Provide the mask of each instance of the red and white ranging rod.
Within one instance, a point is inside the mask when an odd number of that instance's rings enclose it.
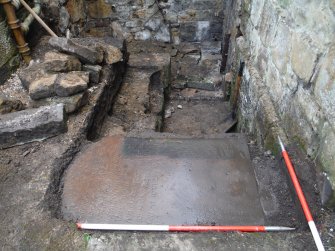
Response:
[[[309,227],[311,231],[318,250],[319,251],[323,251],[325,250],[319,234],[315,224],[311,213],[307,202],[299,182],[294,169],[293,165],[287,152],[282,141],[281,140],[279,136],[278,137],[279,143],[281,147],[282,153],[289,173],[296,192],[302,207],[303,211],[308,222]]]
[[[100,224],[80,223],[76,223],[78,229],[95,230],[103,230],[126,231],[151,231],[174,232],[207,232],[211,231],[222,232],[236,231],[243,232],[261,232],[284,231],[290,231],[295,230],[295,228],[276,226],[181,226],[159,225],[142,225],[120,224]]]

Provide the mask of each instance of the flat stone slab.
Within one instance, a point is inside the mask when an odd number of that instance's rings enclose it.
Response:
[[[0,116],[0,149],[10,147],[16,145],[42,140],[65,132],[67,128],[63,104],[56,104],[58,105],[45,106],[35,109],[30,109],[11,113]]]
[[[264,224],[264,216],[259,200],[255,178],[251,166],[247,143],[245,137],[239,134],[229,134],[220,139],[137,138],[117,136],[105,137],[100,141],[91,145],[76,158],[69,168],[65,178],[62,200],[62,212],[65,219],[69,220],[94,223],[163,224],[188,224],[245,225]]]
[[[82,62],[92,64],[101,63],[103,59],[103,51],[95,47],[90,48],[90,47],[83,46],[79,44],[74,42],[75,41],[70,39],[59,37],[51,37],[49,41],[49,44],[54,48],[62,52],[68,53],[75,56],[79,58]]]
[[[170,54],[166,53],[141,53],[137,54],[130,54],[128,62],[128,66],[132,68],[144,69],[148,69],[153,68],[162,69],[165,67],[169,67],[170,65]]]

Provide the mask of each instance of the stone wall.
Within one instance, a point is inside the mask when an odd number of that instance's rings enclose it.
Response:
[[[65,33],[68,28],[74,36],[82,35],[103,36],[109,36],[113,35],[118,37],[122,36],[127,39],[145,40],[149,39],[166,42],[173,42],[177,44],[181,41],[196,41],[221,40],[222,31],[223,9],[221,0],[112,0],[60,0],[56,1],[52,0],[44,0],[45,6],[45,14],[48,21],[55,24],[59,33]]]
[[[228,55],[227,63],[224,67],[226,72],[236,72],[240,60],[246,61],[240,99],[240,108],[241,128],[246,131],[255,133],[263,144],[270,148],[274,148],[276,133],[299,143],[309,157],[321,166],[328,177],[323,179],[322,198],[324,203],[335,204],[335,194],[331,195],[331,186],[334,191],[335,183],[335,33],[335,0],[321,0],[236,0],[227,0],[225,6],[224,37],[223,45]]]

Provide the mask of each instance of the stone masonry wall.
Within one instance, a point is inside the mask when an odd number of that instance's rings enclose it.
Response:
[[[80,35],[85,36],[89,35],[94,36],[110,36],[123,37],[129,40],[133,39],[140,40],[154,40],[166,42],[172,42],[177,44],[181,41],[198,41],[221,40],[222,31],[223,9],[221,0],[117,0],[60,0],[56,1],[52,0],[44,0],[46,9],[44,12],[49,22],[53,22],[56,26],[59,32],[64,34],[68,28],[74,36]]]
[[[246,61],[240,99],[240,107],[241,129],[255,133],[267,147],[273,148],[276,134],[282,135],[299,143],[309,157],[314,160],[322,166],[325,174],[322,190],[322,198],[324,203],[335,205],[334,189],[335,185],[335,22],[335,0],[228,0],[225,4],[224,36],[223,47],[229,48],[225,72],[236,72],[240,60]]]

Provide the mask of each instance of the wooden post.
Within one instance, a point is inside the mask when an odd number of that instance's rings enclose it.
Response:
[[[30,55],[30,49],[27,44],[24,37],[23,33],[21,29],[20,21],[17,18],[15,12],[14,6],[12,5],[10,0],[0,0],[0,4],[2,4],[7,17],[7,21],[9,26],[13,33],[17,44],[18,49],[23,58],[26,63],[29,63],[32,59]]]

